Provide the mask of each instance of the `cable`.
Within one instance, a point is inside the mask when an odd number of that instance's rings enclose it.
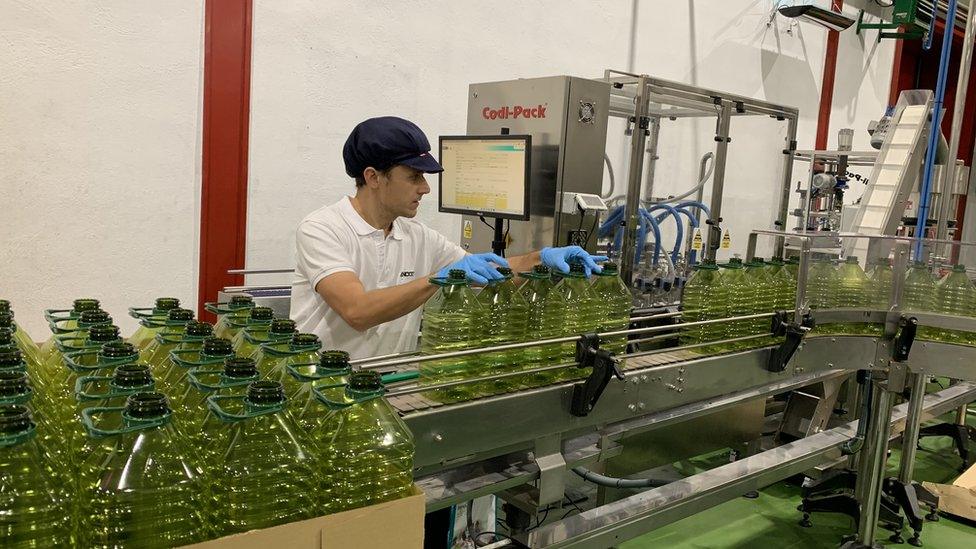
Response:
[[[618,488],[650,488],[663,486],[669,482],[658,479],[632,479],[609,477],[589,470],[583,467],[575,467],[570,470],[584,479],[600,486]]]
[[[615,176],[611,162],[609,157],[605,152],[604,157],[604,161],[607,168],[610,182],[610,187],[609,191],[605,195],[602,193],[599,195],[605,200],[613,196],[615,189]]]
[[[583,247],[587,248],[590,238],[596,229],[596,226],[598,222],[599,215],[595,213],[593,223],[590,229],[587,233],[586,240]]]
[[[484,215],[480,215],[478,216],[482,223],[483,223],[487,226],[493,230],[494,230],[494,226],[492,225],[486,221]]]
[[[708,152],[702,157],[701,161],[702,167],[710,159],[713,161],[708,163],[708,169],[702,176],[696,185],[690,189],[680,194],[660,201],[642,200],[645,204],[666,204],[679,201],[695,193],[704,186],[707,181],[712,174],[714,167],[714,156],[712,152]]]

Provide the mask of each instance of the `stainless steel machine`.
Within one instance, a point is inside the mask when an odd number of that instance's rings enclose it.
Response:
[[[573,193],[600,194],[602,185],[603,161],[607,131],[610,83],[565,75],[469,85],[467,133],[471,135],[527,134],[532,136],[530,195],[530,219],[510,221],[506,228],[509,253],[516,255],[550,246],[577,244],[595,248],[597,238],[581,233],[586,229],[593,231],[595,213],[583,214],[572,199]],[[473,252],[491,250],[494,230],[486,225],[477,216],[463,215],[461,219],[461,246]]]

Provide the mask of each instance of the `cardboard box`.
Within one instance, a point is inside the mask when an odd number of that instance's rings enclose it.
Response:
[[[188,546],[185,549],[357,549],[394,548],[419,548],[423,546],[424,530],[425,496],[415,485],[412,495],[393,501],[316,518],[228,536]]]
[[[976,465],[973,465],[955,480],[951,485],[927,482],[923,482],[923,486],[939,498],[939,510],[976,522]]]

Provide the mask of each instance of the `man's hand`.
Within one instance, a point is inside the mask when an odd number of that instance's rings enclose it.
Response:
[[[437,278],[447,278],[450,270],[464,270],[466,275],[467,279],[477,284],[484,285],[493,280],[500,280],[504,278],[496,269],[494,265],[508,267],[509,265],[505,259],[493,253],[483,253],[481,254],[471,254],[467,255],[462,259],[440,270],[437,274]]]
[[[602,272],[602,267],[596,263],[607,261],[607,256],[598,256],[589,254],[586,250],[579,246],[568,246],[566,247],[549,247],[543,248],[540,252],[540,258],[543,264],[560,272],[566,273],[570,271],[569,260],[574,258],[578,258],[582,261],[587,278],[594,272]]]

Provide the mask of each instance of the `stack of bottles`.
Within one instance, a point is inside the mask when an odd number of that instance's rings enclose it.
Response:
[[[280,339],[269,338],[250,354],[264,356],[268,372],[259,371],[255,358],[239,356],[233,350],[234,330],[255,329],[265,313],[242,315],[237,308],[219,307],[235,317],[224,324],[226,337],[215,337],[211,324],[193,321],[176,305],[140,310],[140,331],[124,340],[95,300],[78,300],[71,309],[48,311],[53,337],[47,348],[49,361],[28,357],[22,346],[41,355],[41,350],[22,344],[13,321],[0,326],[0,483],[6,496],[0,499],[0,525],[5,547],[173,547],[396,499],[412,494],[414,444],[411,433],[385,399],[382,378],[375,372],[351,372],[346,352],[319,350],[319,345],[309,345],[310,334],[290,334],[283,354]],[[0,316],[12,313],[9,303],[0,300]]]
[[[569,262],[570,272],[553,273],[546,265],[536,265],[532,271],[518,274],[524,281],[518,286],[510,269],[500,268],[503,279],[491,282],[478,293],[468,283],[462,270],[451,270],[446,278],[432,280],[440,289],[424,306],[421,345],[422,354],[429,355],[571,336],[587,333],[624,330],[629,326],[632,296],[620,278],[615,263],[604,263],[602,272],[588,278],[581,262]],[[425,393],[430,398],[444,402],[454,402],[513,390],[540,386],[580,377],[585,373],[572,366],[575,362],[575,342],[566,342],[486,352],[420,362],[420,385],[446,385]],[[620,356],[626,351],[626,336],[615,336],[600,344]]]
[[[726,318],[768,313],[779,310],[791,311],[795,305],[796,279],[788,264],[776,259],[767,261],[759,256],[744,264],[739,258],[733,258],[727,263],[719,265],[712,260],[706,260],[694,266],[692,274],[685,285],[682,303],[682,321],[686,323],[715,321],[682,328],[680,343],[697,352],[708,354],[742,349],[769,344],[770,338],[751,337],[771,333],[771,318],[763,318],[722,322]]]
[[[906,275],[902,310],[909,312],[923,312],[966,317],[976,317],[976,289],[968,276],[964,265],[957,264],[937,282],[926,264],[916,261]],[[976,345],[976,334],[956,330],[920,327],[917,334],[918,339],[966,345]]]

